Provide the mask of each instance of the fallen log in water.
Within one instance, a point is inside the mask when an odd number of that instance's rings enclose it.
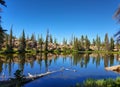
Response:
[[[33,75],[29,73],[28,74],[29,76],[24,77],[22,81],[19,83],[25,84],[40,78],[44,76],[46,76],[53,73],[59,72],[65,70],[69,70],[75,72],[77,71],[75,70],[74,70],[62,67],[60,70],[54,71],[49,72],[49,71],[45,73]],[[17,86],[17,82],[15,78],[11,78],[11,80],[1,81],[0,82],[0,87],[15,87],[16,84]]]
[[[33,75],[31,76],[27,76],[23,78],[24,80],[23,79],[22,84],[25,84],[37,79],[41,78],[41,77],[54,73],[59,71],[52,71],[53,72],[48,72],[41,74]],[[15,78],[11,78],[11,80],[1,81],[0,82],[0,87],[15,87],[16,83],[16,82]],[[62,70],[58,70],[60,71]]]
[[[44,76],[46,76],[53,73],[65,70],[63,67],[62,69],[61,69],[57,71],[53,71],[40,74],[32,75],[27,76],[22,79],[24,80],[20,82],[23,84],[25,84],[40,78]],[[0,87],[17,87],[14,85],[17,85],[17,82],[15,78],[11,78],[10,80],[0,81]]]
[[[120,73],[120,65],[115,65],[117,66],[105,67],[105,70],[112,71],[119,73]]]

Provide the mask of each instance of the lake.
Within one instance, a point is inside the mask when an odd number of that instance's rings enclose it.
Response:
[[[67,55],[61,54],[57,55],[53,54],[43,54],[39,53],[41,54],[14,54],[4,55],[0,55],[0,80],[7,79],[14,76],[14,72],[18,69],[23,70],[23,74],[26,75],[29,73],[34,74],[39,74],[44,73],[49,71],[59,71],[38,79],[33,81],[29,83],[24,85],[24,87],[63,87],[68,87],[73,86],[77,83],[80,82],[80,83],[89,78],[100,79],[111,78],[115,78],[119,76],[120,76],[120,74],[111,71],[107,71],[106,72],[105,67],[109,66],[118,65],[120,64],[120,59],[119,61],[120,55],[118,54],[73,54]],[[3,73],[5,74],[5,78],[2,78]],[[63,69],[64,70],[60,71],[59,70]]]

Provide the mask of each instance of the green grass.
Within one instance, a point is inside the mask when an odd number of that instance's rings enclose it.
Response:
[[[110,79],[112,78],[98,80],[92,79],[88,79],[86,80],[82,83],[77,83],[75,87],[120,87],[120,77],[115,78],[117,79]]]

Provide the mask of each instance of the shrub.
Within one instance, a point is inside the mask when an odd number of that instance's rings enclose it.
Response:
[[[87,79],[84,83],[84,86],[87,87],[95,87],[95,80],[91,79]]]
[[[105,84],[105,80],[98,80],[97,79],[96,84],[98,87],[103,87]]]

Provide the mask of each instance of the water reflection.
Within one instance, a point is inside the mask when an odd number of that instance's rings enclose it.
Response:
[[[19,66],[19,70],[24,71],[25,59],[25,57],[26,59],[25,54],[19,54],[18,57],[19,61],[18,66]]]
[[[98,67],[99,67],[102,60],[104,64],[104,67],[113,66],[115,62],[115,58],[117,62],[117,58],[118,59],[120,55],[117,54],[117,56],[113,54],[76,54],[74,55],[73,56],[73,64],[75,65],[80,64],[81,69],[83,67],[87,67],[87,66],[90,61],[91,60],[92,60],[92,64],[95,64],[97,68]]]
[[[13,66],[14,68],[14,63],[13,54],[7,54],[9,55],[5,55],[5,70],[8,66],[8,71],[10,77],[11,75],[11,71]]]
[[[68,66],[64,64],[67,60],[68,65],[73,66],[75,66],[81,68],[86,68],[92,64],[92,65],[96,66],[96,68],[102,65],[104,65],[104,67],[111,66],[115,65],[120,63],[120,61],[118,61],[120,57],[120,55],[118,54],[113,55],[115,54],[80,54],[66,55],[60,54],[62,55],[50,54],[38,53],[40,54],[12,54],[4,55],[0,55],[0,74],[1,76],[2,72],[7,72],[5,73],[9,75],[7,76],[13,76],[13,74],[15,71],[15,70],[19,69],[23,71],[23,73],[27,74],[29,72],[36,72],[38,73],[45,72],[49,71],[49,68],[53,69],[58,68],[57,66],[61,67],[62,66]]]

